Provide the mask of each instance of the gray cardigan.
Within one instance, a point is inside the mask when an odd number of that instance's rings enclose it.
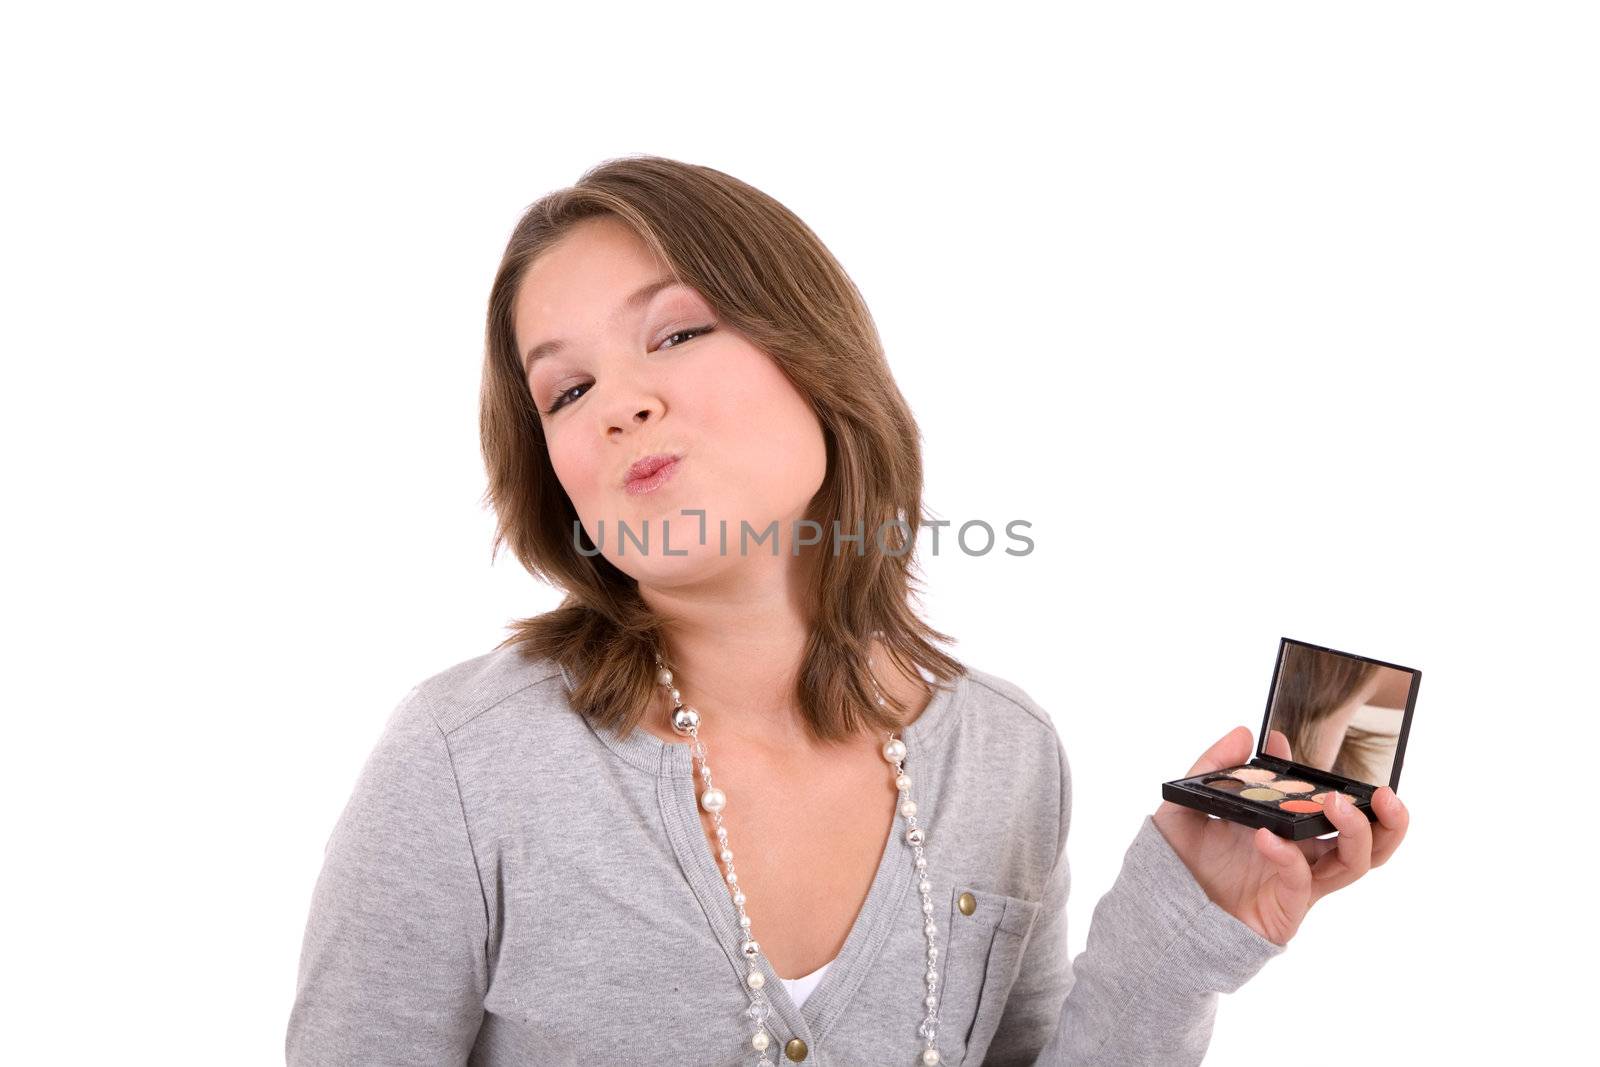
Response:
[[[690,749],[637,730],[626,740],[591,725],[568,702],[571,680],[559,666],[505,648],[462,662],[419,683],[394,710],[330,836],[311,900],[285,1045],[288,1064],[448,1065],[753,1064],[736,910],[699,824]],[[1064,851],[1071,808],[1068,760],[1050,718],[1020,688],[975,668],[938,693],[902,736],[927,844],[940,952],[938,1047],[945,1065],[1199,1064],[1209,1041],[1218,992],[1235,990],[1281,949],[1212,903],[1146,815],[1112,887],[1096,905],[1084,953],[1069,959],[1066,927],[1069,868]],[[779,1063],[837,1067],[919,1063],[925,945],[904,818],[897,816],[868,897],[835,961],[800,1010],[768,967],[769,1033]],[[963,892],[978,903],[970,916],[956,906]]]

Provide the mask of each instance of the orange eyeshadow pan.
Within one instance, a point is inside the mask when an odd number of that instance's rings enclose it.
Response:
[[[1278,806],[1284,810],[1300,813],[1314,813],[1323,811],[1323,805],[1317,801],[1302,799],[1291,799],[1281,802]]]

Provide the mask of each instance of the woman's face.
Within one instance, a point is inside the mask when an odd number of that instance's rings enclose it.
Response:
[[[773,540],[754,542],[776,520],[780,558],[790,556],[792,524],[802,516],[827,473],[823,428],[805,399],[771,360],[742,334],[718,321],[709,304],[692,288],[673,284],[651,291],[652,284],[669,278],[669,271],[628,226],[608,215],[582,221],[531,265],[515,299],[514,328],[528,387],[538,410],[552,464],[591,541],[623,572],[645,581],[683,581],[741,561],[741,522],[750,524],[744,557],[771,556]],[[625,485],[627,471],[640,459],[662,453],[679,457],[664,480],[647,491]],[[618,523],[625,524],[633,536],[619,544]],[[683,510],[704,509],[704,520]]]

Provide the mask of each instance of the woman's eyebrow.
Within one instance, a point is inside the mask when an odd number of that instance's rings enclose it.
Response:
[[[617,317],[644,306],[661,290],[670,286],[681,284],[671,277],[662,277],[647,283],[636,290],[624,300],[613,314]],[[566,340],[554,339],[536,345],[529,349],[523,359],[524,378],[530,373],[532,365],[541,358],[558,353],[566,347]]]

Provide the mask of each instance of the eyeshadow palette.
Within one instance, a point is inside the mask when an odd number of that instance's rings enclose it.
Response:
[[[1286,638],[1281,639],[1256,755],[1246,764],[1162,783],[1163,799],[1245,825],[1266,828],[1287,839],[1298,840],[1332,833],[1336,829],[1324,812],[1330,793],[1341,792],[1372,821],[1377,820],[1370,804],[1375,790],[1385,784],[1396,790],[1420,683],[1421,671]]]

